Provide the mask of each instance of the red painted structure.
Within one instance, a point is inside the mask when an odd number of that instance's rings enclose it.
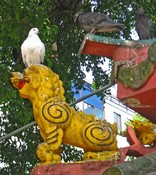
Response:
[[[156,42],[156,39],[147,40],[143,40],[133,41],[116,39],[105,37],[95,35],[91,34],[87,34],[84,39],[79,51],[80,54],[86,54],[99,56],[110,57],[112,58],[114,62],[135,60],[136,65],[145,60],[148,58],[148,50],[153,43]],[[134,101],[129,104],[125,104],[128,106],[138,113],[145,117],[149,119],[153,122],[156,123],[156,67],[155,70],[151,77],[148,80],[144,86],[136,90],[137,89],[132,89],[124,86],[121,82],[118,81],[117,84],[118,87],[117,96],[121,101],[125,101],[125,99],[135,99],[136,102],[137,100],[137,105]]]

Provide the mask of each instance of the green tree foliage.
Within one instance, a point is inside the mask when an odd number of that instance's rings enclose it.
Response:
[[[125,124],[125,125],[132,126],[133,128],[132,121],[136,120],[143,121],[150,121],[148,119],[144,117],[139,114],[135,114],[132,118],[132,120],[128,120]]]
[[[112,19],[125,24],[125,29],[122,31],[105,34],[105,36],[109,36],[115,38],[131,39],[131,30],[134,26],[138,3],[141,2],[145,12],[153,22],[154,26],[154,32],[156,35],[156,17],[155,13],[156,9],[156,0],[141,0],[143,1],[134,0],[130,1],[118,0],[59,0],[48,0],[44,1],[40,0],[2,0],[0,4],[0,82],[0,135],[2,136],[11,132],[33,121],[33,117],[31,105],[28,100],[22,99],[20,98],[18,93],[11,85],[10,81],[11,71],[23,71],[24,66],[21,60],[20,47],[32,27],[38,27],[40,31],[40,38],[45,43],[46,51],[45,65],[49,66],[53,71],[59,74],[64,83],[64,85],[68,102],[72,99],[71,86],[73,81],[77,89],[83,86],[85,75],[81,69],[81,65],[85,67],[88,72],[92,70],[96,87],[97,88],[109,83],[109,77],[101,68],[100,64],[104,64],[105,58],[86,55],[77,56],[78,51],[86,33],[75,25],[73,16],[75,12],[82,10],[87,12],[90,11],[103,12],[109,15]],[[31,169],[37,164],[37,158],[35,152],[37,146],[42,140],[39,134],[36,125],[19,134],[6,140],[1,141],[0,146],[1,153],[0,162],[4,162],[1,166],[1,174],[22,174],[30,174]],[[52,44],[55,40],[58,46],[57,57],[53,57],[54,53],[51,48]],[[81,153],[72,158],[76,161],[76,157],[80,160]],[[65,161],[69,161],[70,157],[64,156]],[[68,154],[71,147],[67,149]]]

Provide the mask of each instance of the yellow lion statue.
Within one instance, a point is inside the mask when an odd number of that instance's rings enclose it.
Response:
[[[118,154],[117,142],[116,137],[117,131],[116,122],[112,125],[104,120],[98,120],[95,116],[91,115],[87,115],[83,112],[79,111],[79,112],[65,102],[66,100],[64,95],[64,91],[63,84],[58,75],[53,72],[52,70],[45,66],[40,64],[38,65],[32,65],[25,69],[23,74],[18,72],[12,72],[11,82],[15,88],[19,89],[19,93],[22,98],[28,98],[32,104],[34,117],[39,127],[41,135],[45,143],[40,144],[37,150],[37,154],[41,161],[41,163],[51,163],[60,162],[61,158],[59,154],[59,150],[61,143],[69,144],[78,147],[83,148],[84,152],[84,159],[112,160],[117,158]]]

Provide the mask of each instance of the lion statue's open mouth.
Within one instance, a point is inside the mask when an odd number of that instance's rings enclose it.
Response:
[[[14,87],[18,89],[21,97],[28,98],[31,102],[33,107],[33,111],[34,117],[40,129],[40,133],[45,143],[39,145],[37,152],[38,156],[43,163],[52,163],[61,161],[60,155],[58,154],[61,143],[64,143],[72,145],[83,148],[85,153],[84,159],[113,160],[118,156],[118,151],[116,138],[117,132],[116,122],[113,125],[104,120],[99,120],[93,115],[88,115],[81,111],[77,111],[66,103],[66,99],[64,95],[64,91],[63,84],[58,75],[54,73],[51,69],[43,65],[32,65],[25,69],[23,74],[18,72],[13,72],[12,75],[11,81]]]

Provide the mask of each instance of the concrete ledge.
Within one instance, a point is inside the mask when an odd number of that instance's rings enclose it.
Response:
[[[67,163],[54,164],[48,165],[39,165],[35,167],[32,171],[31,175],[102,175],[106,169],[107,169],[112,166],[116,165],[123,162],[119,161],[87,161],[85,162],[81,161],[83,162]]]

